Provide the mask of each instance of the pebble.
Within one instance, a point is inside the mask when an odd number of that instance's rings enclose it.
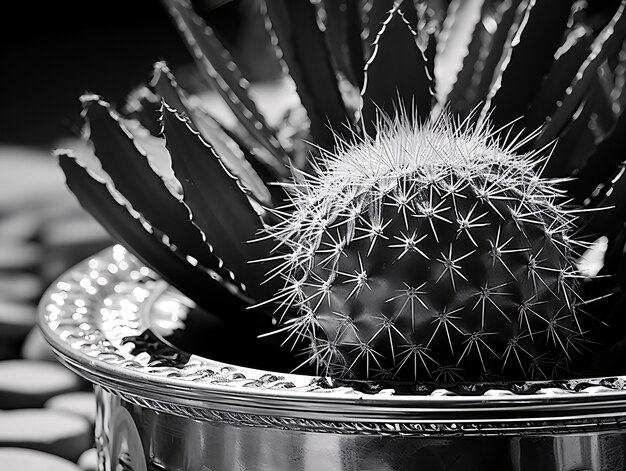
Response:
[[[79,458],[82,453],[93,445],[92,427],[87,420],[75,414],[49,409],[21,409],[0,413],[0,447],[13,447],[28,448],[56,455],[74,462]]]
[[[90,216],[81,211],[77,213],[64,215],[65,217],[52,220],[43,227],[41,236],[46,246],[57,248],[62,247],[70,250],[79,245],[99,244],[110,239],[107,233],[99,223]]]
[[[89,471],[97,469],[95,468],[86,468],[81,470],[81,468],[72,462],[51,454],[29,449],[9,447],[0,448],[0,469],[8,471]]]
[[[78,206],[74,199],[65,188],[63,174],[55,161],[46,150],[34,148],[0,145],[0,155],[2,159],[2,171],[0,177],[0,210],[8,211],[23,210],[32,207],[59,207]]]
[[[41,246],[33,242],[13,241],[2,241],[0,244],[0,270],[33,270],[37,268],[42,256],[42,250]]]
[[[98,461],[97,450],[94,448],[90,448],[81,454],[77,462],[79,468],[83,471],[98,471]]]
[[[49,399],[56,395],[81,389],[82,384],[78,376],[60,364],[42,361],[20,360],[6,360],[0,362],[0,409],[12,409],[40,407]]]
[[[71,266],[85,259],[106,247],[111,245],[111,239],[103,228],[92,218],[84,213],[73,215],[66,215],[66,217],[52,220],[42,228],[41,233],[42,242],[46,248],[45,257],[42,261],[41,274],[45,280],[52,281]]]
[[[0,299],[11,301],[24,302],[33,302],[37,300],[43,291],[43,286],[40,278],[35,274],[24,272],[19,272],[15,273],[0,273]]]
[[[40,211],[34,210],[27,210],[13,213],[7,216],[0,218],[0,241],[3,245],[8,242],[22,241],[31,239],[35,237],[41,223],[40,221],[41,217]]]
[[[31,304],[3,301],[0,297],[0,360],[14,359],[18,357],[20,353],[20,348],[25,338],[35,323],[36,312],[36,308]]]
[[[95,394],[92,392],[81,391],[77,392],[66,393],[55,396],[48,400],[44,405],[45,408],[66,412],[78,415],[84,418],[92,425],[94,424],[96,412],[96,401]]]
[[[96,471],[97,463],[93,434],[95,401],[93,392],[75,392],[85,388],[87,382],[59,364],[36,324],[37,301],[44,288],[73,265],[111,243],[105,232],[80,206],[65,186],[62,172],[46,150],[0,146],[0,471],[82,471]]]
[[[7,301],[0,299],[0,342],[9,341],[17,337],[21,342],[36,323],[36,308],[31,304]]]
[[[21,358],[28,360],[47,361],[58,361],[52,349],[45,339],[41,330],[38,326],[34,326],[28,333],[22,344],[20,354]]]

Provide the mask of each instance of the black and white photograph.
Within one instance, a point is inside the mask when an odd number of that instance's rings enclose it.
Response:
[[[626,471],[626,0],[114,0],[107,2],[9,2],[1,15],[0,118],[0,471]]]

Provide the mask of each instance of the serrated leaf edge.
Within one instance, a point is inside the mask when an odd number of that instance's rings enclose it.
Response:
[[[64,156],[72,159],[95,181],[100,184],[104,185],[111,196],[116,203],[127,210],[128,214],[134,219],[139,222],[143,229],[152,237],[167,248],[182,261],[192,267],[202,271],[224,286],[235,295],[250,304],[254,303],[236,283],[232,283],[215,271],[198,263],[194,258],[182,252],[175,246],[171,244],[166,234],[153,227],[139,212],[134,209],[128,200],[118,191],[108,175],[102,176],[95,173],[86,165],[78,159],[74,152],[70,149],[57,149],[52,153],[56,157]]]
[[[373,50],[371,55],[364,67],[364,81],[363,86],[360,92],[360,103],[357,112],[357,119],[362,128],[365,129],[365,123],[363,123],[363,118],[362,113],[364,105],[364,98],[367,90],[369,79],[369,68],[376,58],[379,50],[379,42],[391,21],[393,20],[395,15],[398,14],[407,27],[409,31],[413,36],[415,40],[415,45],[420,54],[425,65],[428,61],[424,53],[417,43],[417,34],[406,19],[400,7],[404,0],[396,0],[393,8],[389,11],[388,15],[377,34],[373,44]],[[430,73],[428,67],[424,67],[426,75],[430,82],[428,89],[432,99],[436,97],[433,87],[433,78]]]

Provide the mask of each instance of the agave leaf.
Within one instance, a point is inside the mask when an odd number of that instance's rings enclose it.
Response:
[[[455,57],[459,55],[464,55],[463,47],[463,43],[468,44],[471,34],[475,27],[475,23],[482,17],[470,18],[475,15],[472,12],[480,11],[488,1],[478,0],[467,1],[465,0],[449,0],[441,27],[438,44],[438,56],[443,57],[447,61],[460,65],[459,59],[449,59],[450,54]]]
[[[424,56],[426,60],[426,66],[428,75],[435,80],[435,61],[436,56],[437,40],[437,36],[434,34],[429,36],[429,38],[425,48],[423,50]],[[437,85],[435,81],[433,86],[436,94],[436,89]]]
[[[604,285],[601,290],[597,289],[592,293],[593,297],[612,292],[616,289],[623,291],[626,287],[625,279],[626,275],[626,257],[624,251],[626,247],[626,224],[622,224],[621,229],[616,225],[619,230],[607,241],[607,248],[604,257],[603,264],[599,272],[597,278],[592,280],[597,283],[603,283]]]
[[[507,19],[512,16],[510,24],[505,36],[501,26],[510,23],[504,20],[497,28],[494,38],[498,37],[498,39],[504,38],[503,42],[498,41],[497,46],[502,45],[501,53],[497,56],[497,62],[492,61],[493,69],[485,67],[485,71],[490,73],[483,72],[484,86],[490,78],[484,99],[482,94],[478,96],[484,103],[480,113],[480,120],[484,120],[493,113],[492,102],[499,89],[501,88],[503,77],[511,61],[515,47],[522,43],[521,37],[527,24],[534,4],[534,0],[520,0],[516,7],[502,13],[502,20]],[[514,5],[517,2],[510,2]]]
[[[621,229],[609,242],[604,259],[604,264],[597,277],[586,281],[583,285],[583,299],[593,300],[589,307],[593,308],[592,312],[602,317],[595,319],[596,323],[592,338],[601,339],[601,344],[605,350],[594,361],[593,370],[595,374],[614,374],[618,369],[615,362],[623,363],[626,352],[626,317],[623,312],[626,307],[626,293],[623,288],[626,284],[626,259],[624,255],[626,239],[626,226],[622,225]],[[582,309],[587,308],[583,303]]]
[[[616,227],[617,231],[611,235],[601,268],[596,277],[584,280],[581,284],[581,298],[580,306],[583,313],[588,313],[588,329],[592,332],[591,339],[602,339],[602,347],[609,347],[625,338],[626,318],[623,314],[626,300],[624,289],[626,285],[626,258],[624,254],[626,239],[626,225],[622,224]],[[600,354],[601,361],[611,359],[604,354]]]
[[[420,24],[420,20],[418,12],[412,0],[395,0],[395,4],[402,13],[405,22],[409,27],[415,34],[414,36],[417,44],[418,42],[418,34],[417,29]],[[385,21],[389,15],[390,9],[388,9],[387,14],[384,18]]]
[[[538,129],[555,110],[558,102],[566,93],[566,89],[572,82],[580,67],[588,56],[593,39],[592,33],[588,28],[581,26],[571,31],[565,42],[556,55],[550,71],[543,81],[537,93],[524,118],[524,123],[529,130]]]
[[[160,105],[160,100],[147,86],[143,85],[134,90],[129,94],[121,112],[124,117],[128,119],[134,119],[153,136],[159,136],[161,127],[158,121]]]
[[[270,208],[276,208],[282,206],[288,200],[288,196],[281,182],[287,181],[283,173],[287,168],[283,168],[281,173],[277,176],[276,167],[260,156],[253,150],[248,147],[238,135],[220,126],[219,127],[224,134],[243,154],[245,159],[262,182],[267,182],[266,188],[269,192],[270,196],[268,203],[264,205]],[[279,221],[274,220],[273,216],[269,212],[263,214],[263,219],[267,224],[271,221],[275,223]]]
[[[251,205],[249,200],[236,177],[229,172],[215,151],[190,124],[187,118],[176,113],[177,112],[164,103],[162,116],[166,145],[172,157],[173,170],[183,187],[184,200],[189,207],[194,221],[206,234],[208,242],[245,285],[251,296],[258,300],[268,299],[278,291],[277,280],[263,284],[268,269],[266,264],[248,262],[267,257],[273,247],[270,241],[264,240],[251,243],[253,239],[258,238],[263,225],[261,218]]]
[[[450,104],[451,111],[464,116],[471,111],[469,107],[475,102],[476,85],[480,82],[480,75],[484,67],[484,62],[489,54],[492,35],[486,25],[495,28],[495,23],[491,17],[494,6],[490,0],[476,0],[465,4],[465,9],[473,3],[482,4],[479,9],[478,22],[468,21],[464,15],[465,22],[463,28],[473,27],[464,57],[460,60],[450,58],[446,59],[454,64],[462,63],[451,89],[447,94],[447,100]],[[460,7],[459,2],[452,2],[450,15],[444,23],[446,29],[441,34],[444,38],[452,33],[453,24],[458,23],[457,12]],[[445,90],[438,90],[438,93],[445,93]],[[441,54],[450,54],[447,50]],[[456,55],[458,51],[452,51]],[[485,21],[480,21],[481,17]]]
[[[604,235],[610,238],[614,237],[622,228],[626,219],[626,162],[622,162],[608,181],[599,187],[588,205],[597,210],[590,213],[581,229],[577,232],[576,236],[582,240],[588,240]]]
[[[249,84],[242,76],[238,68],[227,51],[216,37],[214,32],[194,11],[188,0],[163,0],[168,9],[170,15],[183,36],[205,79],[215,88],[225,101],[244,129],[263,147],[277,159],[281,161],[287,159],[285,152],[276,138],[274,130],[266,123],[265,119],[248,93]]]
[[[77,197],[83,207],[88,211],[110,232],[112,236],[136,255],[140,260],[170,283],[199,304],[210,309],[227,320],[237,319],[236,315],[244,312],[251,301],[234,285],[223,279],[213,271],[191,263],[181,251],[172,245],[168,245],[167,240],[145,221],[115,189],[112,185],[90,171],[81,164],[67,151],[57,151],[61,168],[66,175],[67,185]]]
[[[490,117],[495,127],[499,128],[517,119],[525,114],[528,103],[532,101],[541,83],[542,78],[546,75],[554,59],[554,55],[561,44],[572,6],[574,0],[558,0],[542,1],[532,0],[528,5],[525,17],[520,25],[512,42],[508,57],[502,65],[503,69],[500,80],[495,83],[487,98],[488,102],[493,109]]]
[[[363,84],[363,69],[365,64],[363,44],[361,38],[361,34],[363,27],[359,13],[358,0],[325,0],[316,5],[321,10],[325,20],[325,38],[327,46],[338,68],[352,84],[360,89]]]
[[[336,74],[324,36],[318,25],[315,8],[309,0],[294,1],[290,0],[266,0],[267,22],[271,23],[278,39],[278,44],[289,66],[289,72],[294,81],[303,106],[306,110],[310,121],[310,131],[316,145],[331,150],[335,143],[333,131],[341,136],[349,137],[349,132],[345,126],[348,122],[348,114],[341,95]]]
[[[360,0],[359,11],[362,26],[361,35],[364,51],[364,58],[369,60],[374,50],[374,42],[377,34],[392,8],[394,7],[395,0]]]
[[[170,238],[171,242],[184,253],[193,257],[204,266],[216,271],[228,279],[233,279],[232,274],[223,268],[221,260],[211,253],[210,248],[205,242],[205,235],[190,222],[189,208],[168,190],[163,180],[153,169],[144,150],[139,146],[128,129],[120,121],[120,117],[110,108],[109,104],[92,95],[83,96],[83,115],[86,120],[86,127],[95,152],[104,170],[112,179],[116,188],[136,211],[140,213],[151,225]]]
[[[622,47],[617,57],[620,61],[615,68],[615,81],[613,89],[610,95],[615,101],[613,104],[614,113],[620,114],[626,105],[626,64],[624,60],[626,57],[626,39],[622,42]]]
[[[495,9],[490,9],[488,18],[483,18],[492,29],[495,25],[495,30],[489,32],[490,38],[482,43],[480,55],[485,58],[481,62],[481,69],[478,82],[474,84],[473,102],[468,102],[467,110],[472,110],[482,103],[486,103],[489,94],[496,86],[501,77],[511,44],[522,23],[526,13],[528,0],[506,0],[496,4]]]
[[[591,52],[579,68],[574,79],[567,89],[559,104],[537,140],[537,146],[540,147],[556,138],[570,119],[594,80],[598,69],[607,59],[613,53],[620,48],[626,34],[626,0],[623,0],[615,13],[609,22],[595,39],[591,47]]]
[[[613,129],[617,118],[617,114],[614,110],[614,98],[612,95],[614,90],[615,78],[612,70],[607,61],[598,68],[596,81],[592,85],[590,93],[597,89],[597,96],[595,110],[595,114],[593,118],[595,134],[597,135],[598,140],[604,139],[609,132]]]
[[[169,106],[174,108],[182,113],[189,109],[189,100],[187,95],[179,85],[174,75],[164,61],[159,61],[153,64],[153,74],[149,84],[159,98],[159,116],[160,118],[161,99],[165,101]]]
[[[561,134],[548,161],[543,170],[542,176],[547,177],[557,177],[565,175],[570,175],[583,164],[580,163],[595,149],[595,137],[591,127],[591,120],[596,108],[596,102],[597,90],[593,93],[590,93],[583,102]]]
[[[619,151],[624,142],[621,131],[626,124],[618,105],[610,96],[613,90],[612,74],[609,70],[606,62],[599,68],[597,78],[592,84],[582,105],[587,110],[581,115],[578,111],[574,114],[573,121],[579,121],[586,116],[587,125],[579,128],[576,132],[571,132],[572,122],[567,126],[559,138],[555,153],[546,168],[546,176],[573,174],[578,178],[566,185],[575,202],[580,204],[589,197],[596,187],[598,195],[613,171],[623,158]],[[607,73],[612,77],[603,77]]]
[[[597,277],[585,281],[582,287],[582,299],[591,300],[588,304],[581,303],[583,312],[589,313],[588,329],[591,334],[590,339],[599,339],[602,351],[593,361],[592,371],[596,374],[614,374],[618,369],[615,362],[623,363],[626,346],[626,317],[623,312],[626,307],[626,294],[623,289],[626,284],[626,258],[624,257],[626,228],[622,227],[620,233],[610,241],[608,249],[605,255],[604,265]]]
[[[374,51],[365,67],[365,82],[361,94],[362,98],[361,119],[368,133],[373,134],[380,111],[390,117],[405,110],[410,118],[416,118],[421,121],[425,120],[431,110],[434,99],[434,78],[429,75],[426,58],[416,42],[416,34],[409,25],[400,6],[396,5],[389,13],[377,35],[374,44]]]
[[[192,106],[188,115],[196,128],[207,142],[215,148],[217,154],[221,157],[229,171],[238,178],[250,197],[263,206],[272,207],[280,205],[285,197],[284,192],[278,192],[264,182],[272,183],[279,179],[274,171],[277,166],[265,164],[266,160],[260,160],[253,152],[243,152],[246,147],[241,141],[236,140],[227,131],[214,121],[210,115],[198,108]],[[267,154],[260,148],[259,153]],[[259,170],[266,172],[260,176]]]
[[[362,46],[366,60],[370,60],[375,48],[375,44],[378,33],[394,8],[399,7],[406,22],[415,34],[415,41],[426,59],[425,66],[430,77],[434,77],[435,58],[437,51],[437,40],[442,20],[445,15],[445,10],[440,2],[436,1],[388,0],[380,0],[378,1],[362,1],[360,7]],[[359,88],[363,90],[363,82]],[[364,62],[361,67],[366,67]]]
[[[626,114],[622,113],[618,118],[612,131],[603,138],[595,142],[594,146],[578,163],[579,170],[576,174],[576,179],[566,186],[568,193],[576,203],[582,203],[586,201],[586,205],[593,205],[601,199],[604,192],[610,187],[607,185],[615,171],[624,161],[623,150],[626,146]]]
[[[169,106],[186,115],[198,130],[204,139],[211,144],[230,171],[238,177],[251,196],[262,205],[273,207],[282,203],[282,198],[278,200],[272,199],[272,193],[247,159],[241,148],[219,125],[214,119],[200,108],[190,105],[187,95],[179,86],[174,76],[164,62],[157,62],[154,67],[153,79],[150,84]],[[278,176],[272,175],[272,179],[266,181],[275,181]],[[251,156],[251,160],[257,160]]]

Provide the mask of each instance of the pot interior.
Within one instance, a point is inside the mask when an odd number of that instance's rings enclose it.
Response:
[[[155,300],[146,313],[147,323],[150,327],[144,335],[145,339],[137,338],[128,338],[139,348],[145,348],[145,343],[157,339],[179,351],[243,367],[286,373],[297,369],[298,373],[315,375],[315,371],[306,365],[300,366],[304,359],[290,348],[293,343],[287,343],[281,334],[264,335],[272,332],[259,327],[254,318],[254,311],[249,312],[251,319],[239,319],[229,322],[200,307],[171,287],[167,287]]]

